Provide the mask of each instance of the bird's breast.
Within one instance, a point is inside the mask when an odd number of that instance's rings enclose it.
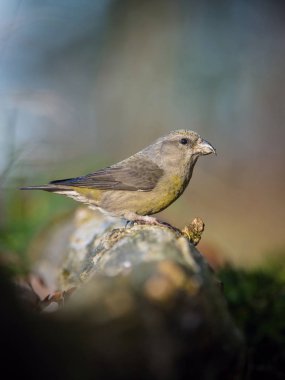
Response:
[[[163,210],[176,200],[180,196],[184,190],[187,184],[185,184],[183,179],[178,175],[172,175],[172,176],[162,179],[152,191],[148,192],[140,193],[137,205],[136,213],[143,215],[154,214],[159,212]]]
[[[103,209],[115,215],[124,215],[126,211],[130,211],[140,215],[151,215],[160,212],[176,200],[183,192],[187,184],[184,178],[176,174],[172,175],[164,176],[151,191],[123,191],[119,190],[103,191],[101,193],[97,205]]]

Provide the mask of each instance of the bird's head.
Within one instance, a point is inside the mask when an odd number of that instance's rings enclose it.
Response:
[[[167,135],[159,139],[152,145],[156,153],[157,160],[159,160],[162,166],[168,165],[180,167],[180,165],[184,165],[188,166],[196,162],[198,157],[202,155],[207,155],[213,153],[217,154],[215,148],[208,142],[200,137],[196,132],[187,130],[176,130],[171,132]]]

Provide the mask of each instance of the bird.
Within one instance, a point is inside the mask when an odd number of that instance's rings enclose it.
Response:
[[[199,133],[189,130],[175,130],[162,137],[158,138],[155,142],[131,156],[117,163],[83,176],[52,181],[45,185],[21,187],[21,190],[42,190],[66,196],[83,203],[93,209],[97,209],[112,216],[123,218],[131,222],[140,222],[148,224],[161,224],[153,215],[165,209],[177,199],[182,194],[189,183],[192,176],[193,170],[198,158],[203,155],[216,154],[215,148],[208,142],[200,137]]]

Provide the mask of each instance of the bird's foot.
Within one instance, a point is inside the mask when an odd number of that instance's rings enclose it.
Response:
[[[144,216],[135,214],[129,214],[129,213],[125,215],[126,220],[127,218],[126,228],[131,222],[131,225],[136,224],[144,224],[161,226],[166,227],[179,234],[179,236],[182,235],[181,231],[177,228],[168,223],[161,221],[160,221],[154,217],[148,216],[149,215]]]
[[[156,218],[149,216],[143,216],[133,213],[128,213],[123,216],[127,219],[127,221],[125,227],[132,226],[135,224],[142,224],[157,225],[161,224]]]

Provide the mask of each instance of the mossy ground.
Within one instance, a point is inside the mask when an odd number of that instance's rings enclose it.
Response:
[[[224,291],[230,311],[239,328],[243,331],[247,342],[248,352],[248,379],[259,379],[263,378],[272,380],[285,378],[285,263],[281,261],[269,264],[261,268],[249,271],[235,269],[231,267],[226,267],[221,270],[219,274],[220,278],[224,284]]]

